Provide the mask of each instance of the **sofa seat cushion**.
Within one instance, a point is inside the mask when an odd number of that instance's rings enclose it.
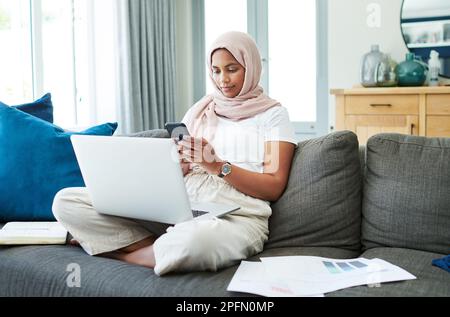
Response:
[[[365,249],[377,247],[390,247],[414,249],[443,254],[450,254],[450,139],[417,137],[394,134],[381,134],[371,138],[368,142],[367,147],[366,177],[365,178],[363,200],[362,242]]]
[[[33,247],[0,247],[0,296],[125,296],[180,297],[207,297],[252,296],[251,294],[239,294],[226,291],[228,285],[237,269],[237,265],[216,273],[210,272],[170,275],[162,277],[156,276],[151,269],[131,265],[118,261],[104,258],[87,256],[80,248],[68,246],[35,246]],[[357,256],[355,252],[333,248],[283,248],[269,250],[251,259],[257,261],[261,257],[295,255],[310,255],[340,258],[352,258]],[[80,287],[68,287],[67,280],[72,280],[74,272],[71,264],[79,265],[80,271]]]
[[[283,195],[272,207],[273,212],[269,222],[270,228],[270,234],[267,248],[294,247],[334,247],[360,251],[360,235],[362,184],[361,166],[357,136],[353,132],[343,131],[300,143],[293,160],[289,182]]]
[[[388,283],[384,283],[379,287],[360,286],[339,291],[328,294],[326,296],[360,296],[383,297],[450,297],[450,273],[432,265],[432,260],[442,258],[442,254],[398,248],[375,248],[365,252],[361,257],[370,259],[379,258],[389,262],[402,268],[417,277],[416,280]]]
[[[218,274],[204,273],[179,276],[169,276],[161,278],[155,275],[152,270],[142,267],[127,264],[123,262],[99,257],[91,257],[79,248],[66,246],[41,246],[37,247],[0,248],[0,296],[66,296],[70,297],[123,296],[206,296],[226,296],[226,287],[234,272],[232,268]],[[69,287],[67,281],[74,272],[71,264],[79,265],[80,271],[80,287]],[[69,268],[73,272],[67,272]]]

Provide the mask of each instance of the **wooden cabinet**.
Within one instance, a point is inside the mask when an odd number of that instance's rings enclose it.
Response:
[[[428,95],[427,109],[426,130],[426,135],[434,137],[446,136],[450,136],[450,95]]]
[[[421,136],[440,137],[450,137],[450,87],[409,87],[405,88],[371,88],[335,89],[330,92],[336,96],[336,130],[351,130],[357,134],[360,144],[365,144],[370,137],[379,133],[397,133]]]

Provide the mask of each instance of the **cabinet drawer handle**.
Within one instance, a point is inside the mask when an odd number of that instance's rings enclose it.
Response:
[[[370,104],[371,107],[392,107],[392,104]]]
[[[414,132],[415,124],[411,124],[411,131],[410,135],[414,135]]]

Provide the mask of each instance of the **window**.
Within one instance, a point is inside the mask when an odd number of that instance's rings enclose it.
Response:
[[[42,32],[41,35],[42,42],[35,47],[43,49],[37,56],[41,55],[42,60],[36,59],[37,63],[42,63],[42,74],[37,74],[40,78],[42,92],[51,92],[53,101],[55,105],[54,114],[55,122],[63,126],[73,126],[77,124],[76,112],[75,93],[74,40],[73,15],[73,4],[72,0],[42,0],[41,22],[41,28]]]
[[[302,1],[294,0],[269,0],[269,15],[268,19],[269,31],[269,91],[271,97],[278,100],[289,109],[291,120],[297,122],[303,121],[310,122],[316,122],[316,94],[317,90],[316,49],[316,2],[311,0]],[[301,90],[301,98],[298,97]]]
[[[95,1],[85,0],[0,0],[0,43],[11,43],[6,50],[0,50],[0,66],[9,76],[1,76],[0,95],[3,101],[13,104],[20,103],[41,97],[46,92],[52,93],[55,123],[65,128],[85,127],[103,121],[114,121],[116,117],[114,94],[110,93],[114,90],[115,59],[114,52],[114,13],[110,0],[99,0]]]
[[[2,75],[0,77],[0,100],[8,104],[18,104],[25,100],[31,100],[33,96],[32,77],[31,37],[30,32],[30,21],[29,0],[0,0],[0,43],[2,43],[2,48],[0,51],[0,67]]]

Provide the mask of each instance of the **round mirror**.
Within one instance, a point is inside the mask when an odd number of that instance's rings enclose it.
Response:
[[[401,26],[404,39],[409,50],[417,56],[421,57],[424,62],[428,62],[432,49],[439,53],[441,64],[441,76],[450,78],[450,0],[403,0],[401,16]]]

